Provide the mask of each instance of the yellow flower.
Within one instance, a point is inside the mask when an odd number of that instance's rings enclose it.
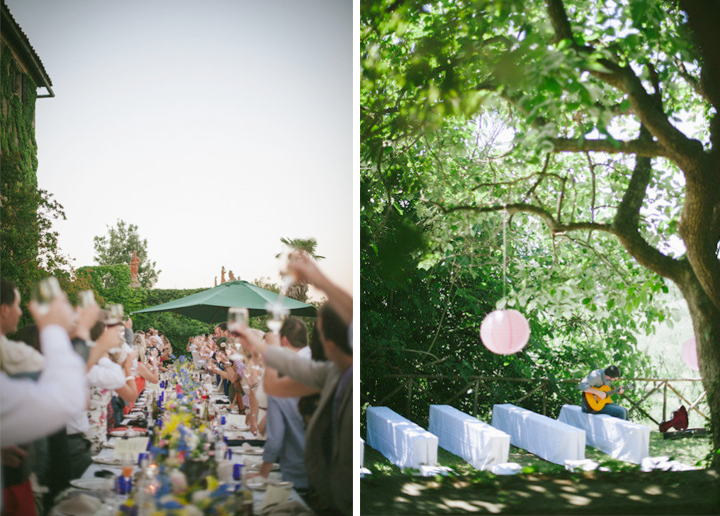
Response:
[[[217,479],[213,476],[209,476],[206,478],[207,482],[207,487],[209,491],[213,491],[217,489],[218,483]]]

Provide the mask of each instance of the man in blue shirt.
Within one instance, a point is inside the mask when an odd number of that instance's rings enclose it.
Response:
[[[293,482],[295,490],[301,493],[309,488],[309,484],[305,464],[305,426],[304,421],[298,409],[298,397],[279,398],[272,396],[267,396],[266,430],[267,436],[263,456],[263,462],[258,475],[267,478],[274,462],[279,462],[283,480]],[[281,346],[301,355],[301,350],[307,349],[308,336],[305,324],[298,317],[287,317],[280,331]]]

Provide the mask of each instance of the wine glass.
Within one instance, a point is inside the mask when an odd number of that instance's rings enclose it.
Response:
[[[102,315],[102,319],[106,326],[111,327],[117,326],[121,324],[124,314],[124,310],[122,304],[110,304],[105,307]]]
[[[278,296],[277,300],[273,303],[266,304],[266,310],[271,316],[266,323],[267,328],[274,333],[278,333],[282,326],[284,318],[289,314],[289,310],[284,307],[282,303],[283,296]]]
[[[266,323],[266,325],[271,332],[275,333],[279,333],[280,330],[282,326],[283,322],[281,319],[271,318]]]
[[[78,307],[83,310],[93,305],[97,304],[94,296],[94,292],[91,290],[83,290],[78,293]]]
[[[33,288],[33,293],[32,298],[38,303],[38,312],[45,315],[49,310],[51,301],[56,297],[62,293],[58,280],[54,277],[48,277],[37,283]]]
[[[249,312],[247,308],[236,307],[232,307],[228,309],[228,315],[227,326],[228,330],[234,335],[239,335],[238,330],[243,326],[247,326],[249,319]]]
[[[283,250],[278,255],[278,265],[279,273],[282,279],[280,291],[280,296],[286,296],[288,291],[295,281],[294,275],[290,270],[289,265],[295,251],[291,249],[287,246],[283,246]]]

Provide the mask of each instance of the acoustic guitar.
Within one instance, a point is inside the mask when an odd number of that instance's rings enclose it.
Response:
[[[612,395],[618,392],[622,389],[631,389],[635,387],[632,383],[623,387],[619,387],[612,389],[608,385],[603,385],[597,388],[597,389],[606,393],[606,397],[602,399],[598,396],[596,394],[585,392],[583,394],[584,399],[589,409],[595,412],[602,410],[606,405],[612,402],[611,395]]]

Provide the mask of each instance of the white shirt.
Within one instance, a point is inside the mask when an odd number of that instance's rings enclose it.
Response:
[[[114,362],[107,357],[101,357],[97,364],[93,366],[87,374],[87,382],[89,386],[93,386],[101,388],[105,388],[114,390],[122,388],[126,382],[126,378],[122,367],[118,364]]]
[[[40,340],[46,365],[37,382],[29,379],[14,379],[0,372],[0,425],[2,429],[0,436],[0,445],[5,446],[27,443],[50,434],[63,427],[67,420],[84,409],[87,402],[85,371],[85,363],[73,349],[66,331],[57,325],[50,325],[41,331]]]
[[[97,364],[93,366],[87,374],[87,384],[90,386],[114,390],[122,388],[126,382],[123,370],[120,365],[113,362],[108,357],[102,357]],[[89,429],[89,423],[87,410],[82,410],[72,417],[67,421],[66,430],[68,435],[80,433],[86,433]]]
[[[30,346],[23,342],[12,341],[7,339],[5,335],[0,335],[0,369],[11,375],[27,372],[37,372],[42,370],[44,366],[44,358],[39,352]]]
[[[297,355],[307,359],[312,359],[312,351],[310,347],[310,346],[305,345],[307,346],[302,347],[298,352],[297,350]]]

